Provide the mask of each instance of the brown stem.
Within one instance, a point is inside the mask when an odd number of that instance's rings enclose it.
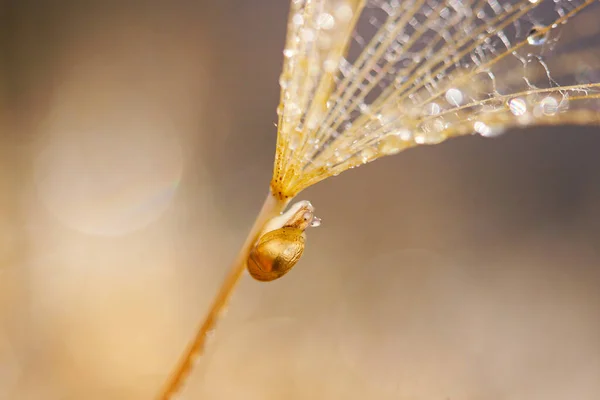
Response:
[[[267,221],[280,213],[287,203],[276,199],[269,193],[243,245],[228,274],[222,284],[205,318],[194,339],[190,344],[171,374],[157,399],[162,400],[170,400],[181,388],[186,378],[192,370],[195,359],[203,353],[207,337],[214,329],[224,308],[227,304],[246,267],[246,261],[250,250],[260,232]]]

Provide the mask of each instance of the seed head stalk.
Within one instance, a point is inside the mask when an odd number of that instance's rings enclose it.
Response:
[[[213,301],[212,305],[193,339],[175,367],[157,399],[162,400],[171,400],[176,393],[182,388],[185,380],[192,370],[196,359],[203,354],[208,336],[213,332],[224,309],[227,305],[236,287],[246,268],[247,258],[252,247],[266,222],[280,214],[289,201],[275,198],[270,191],[246,239],[230,269]]]

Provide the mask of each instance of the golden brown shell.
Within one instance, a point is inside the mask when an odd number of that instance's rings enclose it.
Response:
[[[248,263],[248,270],[252,277],[260,281],[269,281],[277,279],[287,273],[298,261],[303,254],[305,243],[304,230],[292,227],[283,227],[267,233],[262,236],[249,254]]]

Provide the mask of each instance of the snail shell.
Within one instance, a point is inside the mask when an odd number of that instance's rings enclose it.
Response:
[[[265,233],[259,240],[250,252],[247,266],[248,270],[252,277],[260,281],[272,281],[286,274],[298,261],[303,253],[305,245],[305,235],[303,229],[292,227],[284,227]]]

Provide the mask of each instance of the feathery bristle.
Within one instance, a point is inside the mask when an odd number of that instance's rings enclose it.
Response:
[[[581,31],[593,21],[577,30],[572,22],[595,12],[591,8],[574,18],[595,0],[464,0],[370,0],[292,0],[281,83],[277,147],[273,179],[271,185],[273,194],[282,199],[291,198],[307,187],[346,170],[417,145],[438,143],[450,137],[475,133],[484,136],[496,136],[508,127],[536,124],[590,124],[600,122],[600,55],[589,49],[580,49],[578,44],[598,33]]]

